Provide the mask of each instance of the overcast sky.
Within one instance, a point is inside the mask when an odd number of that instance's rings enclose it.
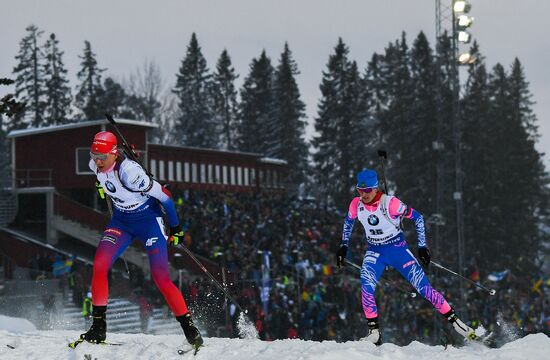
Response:
[[[0,77],[11,76],[20,42],[28,25],[34,24],[45,31],[44,39],[53,31],[59,40],[72,85],[74,89],[84,40],[89,40],[101,67],[108,69],[107,74],[120,79],[135,71],[146,59],[153,60],[160,66],[166,87],[172,86],[192,32],[196,33],[210,69],[214,68],[219,55],[226,47],[240,76],[238,86],[247,74],[250,62],[265,49],[275,65],[287,40],[302,73],[297,78],[311,124],[316,113],[320,79],[339,36],[350,48],[350,58],[356,60],[363,71],[373,52],[382,52],[387,43],[398,38],[402,31],[406,31],[410,45],[420,30],[424,31],[433,45],[435,34],[435,0],[195,0],[89,0],[0,0]],[[498,61],[508,68],[516,55],[523,63],[533,96],[541,137],[538,149],[546,153],[545,162],[550,169],[550,42],[548,38],[548,15],[550,11],[550,2],[538,0],[471,0],[472,6],[471,15],[476,18],[471,32],[478,41],[490,69]],[[450,4],[452,0],[442,0],[444,5]],[[311,125],[307,133],[311,137]]]

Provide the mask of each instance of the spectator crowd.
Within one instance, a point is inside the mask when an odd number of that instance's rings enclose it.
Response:
[[[334,265],[334,254],[339,246],[344,215],[338,210],[319,206],[315,200],[279,193],[245,193],[183,190],[173,194],[186,233],[184,243],[194,252],[224,266],[229,274],[228,289],[255,324],[261,339],[268,340],[291,338],[344,341],[360,339],[366,335],[367,328],[361,305],[359,272],[352,268],[337,269]],[[428,277],[436,289],[440,290],[466,321],[500,333],[502,342],[528,333],[543,332],[550,336],[549,279],[542,274],[507,274],[502,280],[490,284],[498,290],[494,297],[473,286],[467,287],[466,302],[461,301],[455,277],[428,269]],[[420,296],[414,296],[414,289],[392,268],[384,273],[377,289],[377,298],[383,341],[403,345],[415,340],[433,344],[453,342],[457,339],[445,320]],[[238,336],[238,311],[208,279],[196,275],[181,282],[183,292],[199,324],[212,336]],[[87,265],[85,275],[78,271],[71,257],[37,254],[29,259],[28,267],[34,280],[49,277],[60,278],[64,287],[72,290],[74,303],[81,307],[89,288],[90,269]],[[167,319],[171,317],[162,297],[147,275],[131,265],[129,280],[134,299],[143,310],[142,327],[145,331],[153,307],[164,307]],[[360,264],[366,248],[361,227],[357,225],[350,244],[353,261]],[[266,267],[264,260],[266,251],[269,255],[269,296],[261,297]],[[496,269],[474,269],[469,276],[475,280],[486,279],[487,273]],[[416,239],[413,233],[408,239],[411,248],[415,248]],[[453,269],[453,260],[438,256]]]

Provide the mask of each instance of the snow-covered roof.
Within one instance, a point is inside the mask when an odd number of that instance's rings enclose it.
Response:
[[[100,119],[96,120],[84,121],[60,125],[56,125],[38,128],[30,128],[18,130],[11,131],[7,136],[9,138],[13,138],[31,135],[44,133],[76,128],[109,124],[111,124],[105,119]],[[142,121],[127,119],[116,119],[116,122],[121,124],[130,125],[140,126],[152,128],[159,128],[158,124]]]
[[[275,158],[264,157],[260,159],[261,162],[266,163],[281,165],[286,165],[288,164],[286,160],[279,159]]]
[[[173,148],[176,149],[186,149],[204,151],[219,153],[235,154],[251,156],[257,157],[261,157],[261,153],[245,152],[233,150],[217,149],[213,148],[199,147],[189,146],[169,145],[156,143],[148,142],[148,145],[152,145],[166,148],[167,147]]]

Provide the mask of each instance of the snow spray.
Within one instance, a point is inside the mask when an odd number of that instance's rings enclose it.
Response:
[[[245,314],[244,312],[240,312],[238,320],[237,323],[238,333],[240,338],[245,339],[258,339],[259,337],[257,330],[255,326]]]

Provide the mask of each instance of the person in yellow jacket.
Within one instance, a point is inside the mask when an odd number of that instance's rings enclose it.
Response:
[[[93,308],[92,301],[92,295],[89,291],[83,301],[82,308],[82,314],[84,319],[84,323],[85,329],[88,327],[88,323],[89,323],[92,317],[92,312]]]

